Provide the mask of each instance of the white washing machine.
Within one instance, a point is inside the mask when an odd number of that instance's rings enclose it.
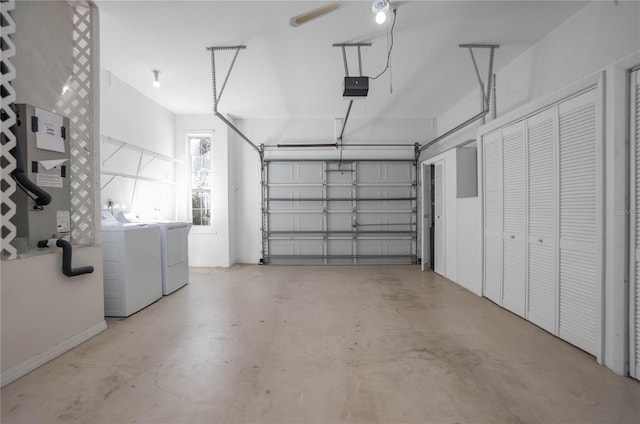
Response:
[[[161,232],[159,225],[147,224],[124,224],[117,221],[109,211],[102,211],[102,219],[101,242],[103,249],[104,279],[104,292],[105,316],[122,317],[127,317],[158,300],[162,297],[162,281],[160,245]]]
[[[182,221],[153,221],[149,223],[160,227],[161,237],[160,243],[162,267],[162,291],[163,295],[168,295],[182,287],[188,283],[188,235],[191,227],[190,223]],[[139,222],[133,214],[126,212],[120,212],[118,215],[118,221],[125,223],[134,223]]]

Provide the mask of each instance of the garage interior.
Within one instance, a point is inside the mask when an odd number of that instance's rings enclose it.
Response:
[[[2,257],[1,302],[2,422],[639,422],[640,412],[640,219],[640,2],[636,1],[178,1],[2,1]],[[56,228],[41,237],[32,236],[50,211]],[[38,132],[56,120],[60,145]],[[43,203],[48,191],[54,203]]]

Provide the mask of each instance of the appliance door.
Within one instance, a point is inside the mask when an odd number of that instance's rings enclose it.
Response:
[[[167,228],[167,264],[169,268],[177,264],[188,261],[188,226],[182,227]]]

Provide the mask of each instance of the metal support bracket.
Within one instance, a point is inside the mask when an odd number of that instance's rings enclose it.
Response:
[[[208,47],[207,50],[211,52],[211,60],[212,72],[214,115],[235,132],[245,141],[259,154],[261,154],[260,150],[256,144],[254,143],[246,136],[226,118],[222,114],[218,112],[218,105],[224,91],[240,50],[246,49],[246,45],[239,45],[235,46],[224,46]],[[217,51],[234,51],[234,55],[222,85],[219,94],[217,88],[215,53]]]
[[[336,43],[331,46],[341,48],[342,52],[345,74],[346,77],[350,76],[346,51],[346,48],[352,47],[357,49],[358,67],[359,76],[363,76],[362,65],[362,58],[361,47],[368,47],[372,45],[372,43]],[[343,121],[341,130],[340,134],[337,138],[337,140],[340,144],[340,152],[342,155],[342,145],[343,137],[344,133],[351,110],[353,104],[353,100],[350,100],[345,117]]]
[[[494,74],[493,76],[495,51],[501,45],[495,44],[460,44],[459,47],[468,49],[471,57],[482,97],[482,111],[458,125],[452,129],[421,146],[419,150],[418,156],[429,147],[474,122],[485,117],[491,111],[491,104],[492,86],[494,82]],[[488,75],[486,85],[482,80],[473,51],[473,49],[489,49],[489,56]]]
[[[359,72],[359,76],[363,76],[362,65],[362,60],[361,47],[368,47],[372,45],[372,43],[358,42],[360,43],[338,43],[332,44],[332,47],[337,47],[341,48],[342,52],[343,59],[345,71],[345,76],[350,76],[348,66],[347,56],[346,52],[346,48],[352,47],[357,49],[358,66]]]

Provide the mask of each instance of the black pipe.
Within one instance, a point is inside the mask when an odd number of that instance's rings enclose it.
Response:
[[[76,268],[72,268],[72,246],[70,242],[61,238],[56,241],[56,246],[62,248],[63,252],[62,265],[62,271],[65,276],[70,277],[86,274],[94,272],[94,266],[85,266]]]
[[[52,199],[51,195],[32,182],[24,172],[24,161],[20,145],[20,141],[16,140],[15,147],[10,152],[16,160],[16,168],[10,173],[13,177],[24,190],[32,193],[36,196],[34,200],[36,206],[40,207],[45,206],[50,204]]]

